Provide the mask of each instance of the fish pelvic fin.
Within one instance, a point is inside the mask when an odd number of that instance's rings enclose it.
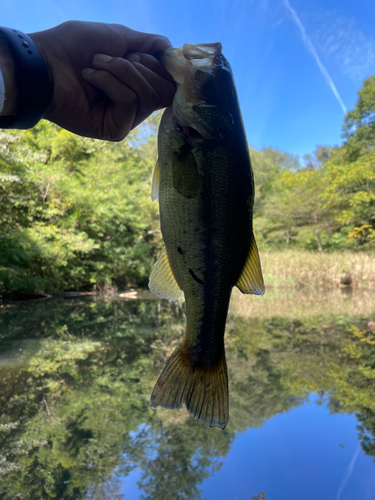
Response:
[[[241,292],[245,294],[251,294],[262,295],[265,293],[265,289],[259,255],[254,235],[252,237],[248,253],[241,275],[236,284],[236,285]]]
[[[182,292],[174,276],[170,263],[166,248],[164,247],[149,278],[149,288],[153,293],[162,298],[165,298],[174,301],[178,299]]]
[[[213,366],[204,366],[189,360],[188,349],[182,342],[176,349],[168,361],[153,390],[150,403],[153,408],[160,406],[167,409],[180,409],[184,403],[188,411],[199,421],[211,427],[225,428],[229,419],[228,388],[228,381],[227,368],[224,349],[220,360]]]
[[[159,158],[156,162],[153,173],[152,182],[151,196],[151,200],[153,201],[157,200],[159,203],[160,182],[160,167]]]

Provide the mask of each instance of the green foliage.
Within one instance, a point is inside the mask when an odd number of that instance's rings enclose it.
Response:
[[[355,108],[347,113],[344,120],[342,137],[345,139],[346,147],[346,155],[349,161],[354,161],[367,152],[375,147],[375,76],[370,76],[364,80],[363,85],[358,93],[358,99]]]
[[[313,162],[305,157],[306,165],[298,168],[284,168],[277,173],[267,187],[267,193],[262,205],[262,209],[255,222],[255,226],[260,233],[263,244],[280,246],[284,244],[298,246],[312,250],[330,250],[346,248],[364,248],[373,245],[375,237],[374,229],[375,217],[375,160],[374,151],[361,156],[358,160],[352,163],[345,163],[345,147],[338,149],[332,149],[325,155],[324,163]],[[316,158],[320,157],[317,151]]]
[[[298,235],[298,242],[306,247],[322,249],[321,233],[329,228],[331,220],[327,215],[327,211],[322,205],[320,197],[322,190],[322,175],[319,169],[302,168],[294,169],[289,168],[281,170],[269,188],[270,192],[266,200],[263,215],[267,221],[262,230],[263,238],[269,243],[279,243],[283,242],[287,245],[294,244],[294,238]]]
[[[350,163],[345,162],[346,146],[335,152],[325,166],[325,176],[327,188],[324,193],[324,206],[331,209],[333,219],[336,223],[342,235],[346,235],[346,245],[352,248],[371,247],[375,244],[375,149],[370,150],[365,154],[361,155],[357,160]]]
[[[150,201],[150,180],[156,151],[154,118],[136,133],[131,134],[125,142],[111,144],[78,137],[44,121],[27,132],[0,132],[0,259],[0,293],[15,290],[41,290],[74,289],[85,287],[102,288],[109,285],[146,284],[159,243],[157,206]]]
[[[285,169],[297,168],[298,164],[298,158],[290,154],[278,150],[277,148],[265,147],[260,150],[250,147],[251,162],[254,173],[256,191],[255,200],[255,212],[256,216],[261,211],[268,193],[270,185],[275,179],[278,173]]]

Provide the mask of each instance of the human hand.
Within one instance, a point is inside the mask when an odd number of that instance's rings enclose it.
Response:
[[[171,46],[170,42],[162,36],[138,32],[121,25],[73,21],[69,21],[51,29],[29,35],[37,46],[47,65],[54,87],[53,98],[43,117],[74,133],[85,136],[114,141],[121,140],[154,111],[165,107],[171,104],[175,90],[174,80],[155,57],[158,52]]]

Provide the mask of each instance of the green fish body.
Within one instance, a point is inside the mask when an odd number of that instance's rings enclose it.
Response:
[[[174,300],[184,291],[186,306],[187,326],[185,336],[168,361],[152,393],[151,405],[172,409],[180,408],[184,403],[195,418],[211,426],[225,427],[229,419],[228,400],[228,382],[224,343],[225,326],[232,288],[236,285],[243,293],[264,294],[264,286],[258,253],[252,229],[252,215],[254,196],[254,183],[247,143],[230,65],[221,53],[221,45],[217,44],[185,45],[180,49],[167,49],[160,59],[179,85],[172,106],[166,109],[161,120],[158,137],[158,161],[154,172],[152,197],[159,199],[161,228],[165,247],[150,277],[149,288],[159,296]]]

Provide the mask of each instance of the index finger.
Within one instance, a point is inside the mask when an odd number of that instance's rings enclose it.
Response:
[[[170,82],[175,86],[175,82],[173,78],[170,74],[164,67],[158,59],[151,55],[143,53],[130,53],[124,58],[133,63],[139,63],[146,67],[166,80]]]
[[[118,25],[118,29],[122,35],[126,37],[127,45],[127,52],[136,52],[147,53],[153,55],[172,46],[172,45],[168,38],[162,35],[146,33],[138,31],[132,30],[123,26]]]

